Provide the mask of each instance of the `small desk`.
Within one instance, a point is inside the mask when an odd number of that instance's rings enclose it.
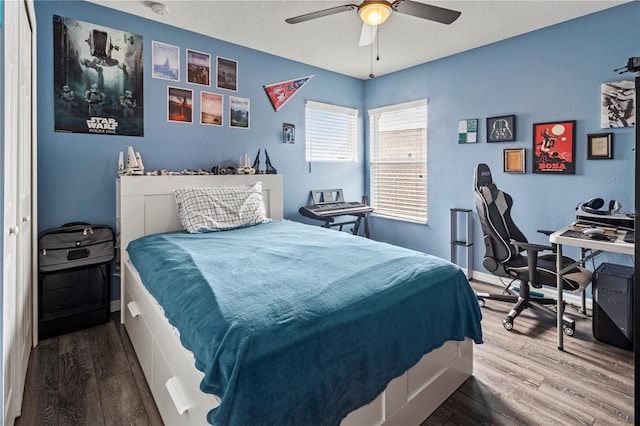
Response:
[[[575,237],[563,235],[566,231],[575,230],[574,223],[561,229],[550,235],[549,239],[551,243],[557,244],[557,339],[558,349],[563,351],[563,321],[562,319],[564,312],[562,274],[577,265],[581,264],[605,252],[610,252],[623,254],[634,255],[635,247],[634,243],[627,243],[622,240],[626,231],[615,231],[616,240],[607,241],[591,239],[587,237]],[[562,245],[567,245],[581,248],[581,259],[568,266],[563,269],[561,265],[562,253]],[[585,256],[585,250],[591,250],[591,253]]]

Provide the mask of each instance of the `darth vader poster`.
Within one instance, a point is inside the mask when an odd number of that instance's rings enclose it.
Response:
[[[53,15],[54,67],[54,98],[55,132],[137,136],[144,136],[143,93],[143,40],[142,36],[60,16]]]

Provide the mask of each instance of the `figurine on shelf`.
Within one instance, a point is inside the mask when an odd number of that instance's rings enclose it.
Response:
[[[265,150],[265,160],[266,168],[265,173],[268,174],[277,174],[277,169],[275,169],[272,165],[266,149]]]

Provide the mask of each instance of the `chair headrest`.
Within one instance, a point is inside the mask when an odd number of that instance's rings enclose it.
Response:
[[[483,163],[479,163],[476,167],[475,171],[474,182],[474,188],[477,189],[487,186],[491,185],[493,182],[491,172],[488,166]]]

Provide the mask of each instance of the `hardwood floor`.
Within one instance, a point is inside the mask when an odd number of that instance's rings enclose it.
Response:
[[[633,424],[633,353],[595,340],[592,335],[590,318],[585,318],[569,307],[566,311],[577,321],[575,337],[565,337],[565,352],[557,351],[555,324],[528,311],[516,319],[513,331],[507,332],[500,322],[512,307],[507,303],[488,301],[483,311],[484,344],[474,346],[474,375],[425,421],[421,426],[458,425],[608,425]],[[161,420],[125,330],[120,324],[116,313],[110,322],[96,327],[42,341],[32,354],[29,364],[22,414],[16,421],[16,425],[162,425]],[[473,287],[479,291],[488,291],[496,287],[474,282]]]
[[[162,425],[162,421],[124,327],[119,324],[119,312],[115,312],[110,322],[91,328],[41,341],[33,351],[30,359],[21,416],[16,419],[16,425]]]

